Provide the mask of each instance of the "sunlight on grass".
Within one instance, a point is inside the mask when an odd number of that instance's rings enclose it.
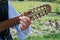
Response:
[[[42,4],[47,3],[51,5],[52,9],[52,11],[54,11],[55,13],[57,5],[56,3],[46,2],[41,2],[31,1],[27,1],[23,2],[25,1],[15,2],[16,1],[12,2],[11,2],[14,8],[19,12],[25,12],[29,10],[29,8],[34,8],[32,7],[40,6]],[[60,5],[59,3],[58,6]]]
[[[40,6],[42,3],[48,3],[49,5],[51,5],[52,8],[52,12],[56,12],[56,8],[59,7],[59,10],[60,10],[60,4],[52,3],[52,2],[36,2],[36,1],[29,1],[27,2],[27,1],[24,2],[24,1],[21,1],[19,2],[17,1],[18,2],[14,1],[14,2],[11,2],[12,5],[13,5],[14,8],[19,12],[27,12],[29,10],[29,8],[33,8],[33,7]],[[37,21],[33,21],[32,25],[37,29],[39,30],[41,30],[42,25],[45,25],[45,23],[44,22],[48,21],[48,20],[54,21],[55,19],[60,20],[60,15],[57,15],[56,13],[51,13],[47,15],[48,15],[38,19]],[[60,40],[60,36],[59,36],[60,34],[47,35],[47,36],[46,35],[44,37],[42,37],[40,35],[39,36],[33,36],[31,35],[26,40]],[[18,40],[18,38],[14,38],[14,40]],[[51,38],[46,38],[46,37],[51,37]],[[55,36],[56,38],[52,38],[53,37]],[[56,36],[55,35],[56,35]]]

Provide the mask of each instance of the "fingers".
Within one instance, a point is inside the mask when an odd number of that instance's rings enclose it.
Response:
[[[21,21],[20,22],[20,26],[23,30],[27,29],[26,25],[27,27],[26,23],[25,23]]]
[[[31,24],[31,22],[30,18],[29,18],[25,16],[21,17],[19,17],[20,20],[27,24]]]
[[[27,17],[25,18],[28,24],[29,24],[30,26],[31,22],[30,18]]]
[[[24,29],[24,30],[28,28],[31,23],[31,22],[30,18],[29,18],[25,16],[21,16],[23,17],[19,17],[20,21],[21,28]]]
[[[19,16],[20,20],[21,21],[24,23],[28,24],[26,19],[24,18],[26,17],[20,17]],[[21,23],[21,22],[20,22],[20,23]]]

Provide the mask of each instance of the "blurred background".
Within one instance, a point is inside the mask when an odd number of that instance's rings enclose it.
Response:
[[[20,13],[22,12],[26,12],[30,9],[28,8],[32,8],[42,5],[40,4],[45,4],[45,3],[49,4],[52,8],[51,13],[48,14],[48,15],[41,18],[39,18],[36,20],[32,21],[32,25],[31,23],[32,29],[31,34],[25,39],[28,40],[60,40],[60,0],[9,0],[9,1],[16,10],[16,11]],[[17,33],[17,32],[14,27],[13,30],[11,27],[11,33],[13,37],[14,40],[18,40]]]

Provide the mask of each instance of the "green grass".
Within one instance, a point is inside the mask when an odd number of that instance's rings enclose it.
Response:
[[[25,40],[60,40],[60,33],[54,33],[53,34],[49,34],[43,35],[43,37],[40,36],[42,35],[36,36],[30,36]]]
[[[19,2],[11,2],[15,9],[19,12],[25,12],[29,10],[29,8],[33,8],[34,7],[42,5],[40,4],[49,3],[47,4],[51,5],[53,13],[54,12],[55,12],[57,7],[60,8],[60,4],[49,2],[43,2],[31,1],[21,1]],[[59,8],[59,10],[60,10],[60,9]]]
[[[56,8],[58,8],[59,12],[60,12],[60,4],[57,4],[57,3],[52,3],[52,2],[37,2],[37,1],[19,1],[19,2],[14,1],[14,2],[11,2],[13,6],[20,13],[20,12],[27,12],[29,10],[29,8],[33,8],[33,7],[40,6],[41,4],[43,4],[43,3],[48,3],[52,7],[52,12],[56,12],[57,11]],[[59,16],[60,17],[60,15],[54,15],[54,13],[52,14],[51,15],[50,14],[47,16],[46,17],[42,17],[41,20],[48,20],[51,19],[51,20],[57,19],[60,20]],[[50,15],[50,16],[49,15]]]
[[[24,40],[60,40],[60,33],[54,33],[52,34],[46,34],[42,36],[43,35],[31,35]],[[18,40],[17,36],[16,38],[12,39],[14,40]]]
[[[11,2],[11,3],[15,9],[19,12],[26,12],[30,9],[28,8],[32,8],[38,6],[39,6],[43,3],[49,3],[47,4],[51,5],[52,9],[52,12],[56,12],[56,8],[58,8],[60,12],[60,4],[53,3],[49,2],[42,2],[30,1],[27,2],[26,0],[26,2],[22,1],[18,2],[14,1],[15,2]],[[31,25],[34,25],[35,28],[40,29],[41,25],[43,25],[44,21],[48,21],[49,19],[53,21],[56,20],[54,19],[60,20],[60,15],[58,15],[55,13],[52,13],[48,14],[48,15],[38,19],[38,21],[32,21],[35,22]],[[44,36],[46,37],[36,36],[31,36],[31,35],[25,40],[60,40],[60,34],[53,34],[53,36],[52,34],[50,38],[45,38],[48,37],[51,35]],[[14,38],[14,40],[19,40],[16,38]],[[55,36],[57,38],[51,38]]]
[[[57,16],[48,16],[40,18],[40,20],[44,21],[44,20],[48,21],[49,19],[54,21],[55,19],[60,20],[60,15],[55,15]]]

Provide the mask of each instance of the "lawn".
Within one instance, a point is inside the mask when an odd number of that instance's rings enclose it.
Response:
[[[60,4],[58,4],[50,2],[40,2],[34,1],[30,1],[26,2],[28,1],[22,1],[18,2],[14,1],[16,2],[11,2],[14,8],[19,12],[25,12],[29,10],[29,8],[31,8],[39,6],[42,4],[46,3],[50,5],[51,5],[53,13],[54,12],[55,12],[57,7],[60,8]]]
[[[55,9],[58,9],[60,13],[60,4],[49,2],[42,2],[30,1],[26,2],[28,1],[22,1],[18,2],[14,1],[15,2],[11,2],[11,3],[13,6],[19,13],[23,12],[27,12],[29,9],[30,8],[37,7],[35,6],[40,6],[42,4],[47,3],[52,7],[52,11],[50,12],[56,12],[57,10]],[[51,18],[52,20],[56,19],[60,20],[59,16],[60,18],[60,15],[56,15],[55,13],[51,13],[53,14],[48,14],[51,16],[40,18],[43,20],[47,20]],[[54,16],[55,15],[57,16]],[[53,17],[52,18],[52,16],[53,16]]]
[[[20,12],[27,12],[29,10],[29,8],[32,8],[37,6],[40,6],[41,4],[43,4],[43,3],[48,3],[49,5],[51,5],[52,8],[52,12],[56,12],[56,8],[58,8],[60,12],[60,4],[57,4],[57,3],[52,3],[52,2],[36,2],[36,1],[29,1],[27,2],[27,1],[25,2],[24,1],[16,2],[15,0],[14,2],[11,2],[12,5],[13,5],[13,6],[20,13]],[[38,21],[33,21],[34,23],[32,25],[34,25],[37,29],[39,29],[39,27],[41,27],[41,25],[43,25],[44,21],[48,21],[50,19],[51,20],[54,21],[55,19],[60,20],[60,15],[58,15],[56,13],[51,13],[46,16],[38,19]],[[59,34],[53,34],[53,35],[51,35],[51,38],[50,35],[47,35],[48,36],[42,37],[39,35],[39,36],[33,36],[33,35],[30,35],[26,40],[60,40],[60,33]],[[15,40],[16,39],[17,40],[17,38],[14,39]],[[41,23],[39,24],[39,23]],[[40,25],[40,24],[42,24]],[[55,37],[53,38],[53,37]],[[37,26],[37,27],[36,26]]]

